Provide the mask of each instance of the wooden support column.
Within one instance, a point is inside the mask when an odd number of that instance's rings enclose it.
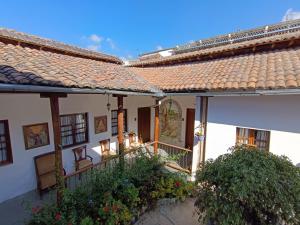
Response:
[[[154,133],[154,153],[156,154],[158,153],[158,149],[159,133],[159,100],[155,100],[155,116]]]
[[[202,132],[203,134],[203,138],[204,139],[200,140],[200,158],[199,162],[200,164],[204,164],[205,160],[206,146],[206,142],[207,128],[207,124],[208,106],[208,97],[202,97],[201,100],[200,120]]]
[[[195,100],[196,100],[195,118],[194,127],[195,127],[194,136],[193,158],[192,163],[192,179],[195,179],[196,172],[199,168],[200,164],[204,163],[205,161],[205,155],[206,139],[207,117],[208,101],[208,97],[204,96],[197,96]]]
[[[121,155],[123,154],[125,149],[124,140],[124,116],[123,99],[123,98],[128,96],[124,95],[113,95],[113,97],[117,97],[118,113],[117,119],[118,121],[118,133],[119,151],[119,155]]]
[[[119,154],[123,154],[124,152],[124,118],[123,101],[123,96],[119,96],[117,97],[118,105],[118,134],[119,150]]]
[[[57,184],[57,204],[60,205],[62,200],[64,187],[64,181],[63,176],[64,176],[63,172],[62,157],[61,135],[60,115],[59,104],[59,97],[65,97],[68,95],[62,94],[41,94],[42,99],[43,98],[49,98],[50,100],[50,104],[52,120],[53,130],[55,157],[55,172]]]

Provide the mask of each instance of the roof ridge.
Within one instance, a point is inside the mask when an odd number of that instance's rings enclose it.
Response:
[[[42,48],[48,48],[53,50],[60,51],[66,53],[73,54],[98,60],[106,61],[114,63],[122,64],[123,62],[122,60],[115,56],[110,55],[86,49],[73,45],[51,39],[38,36],[18,31],[11,29],[0,27],[0,38],[2,38],[15,41],[18,43],[30,44],[31,45],[37,46],[44,50],[46,50]]]

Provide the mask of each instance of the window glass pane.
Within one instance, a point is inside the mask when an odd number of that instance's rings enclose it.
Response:
[[[266,131],[258,130],[243,128],[237,128],[237,141],[236,139],[237,144],[244,144],[254,146],[261,150],[268,150],[269,146],[269,139],[270,131]]]
[[[71,115],[67,115],[61,116],[61,129],[62,145],[65,146],[69,146],[86,142],[88,141],[88,138],[86,133],[87,131],[87,118],[86,114],[75,114]]]
[[[5,131],[4,123],[1,123],[0,121],[0,135],[4,135]]]
[[[111,123],[112,135],[117,135],[118,133],[118,121],[117,117],[118,115],[118,111],[116,110],[112,110],[111,113]],[[126,132],[128,131],[127,124],[127,111],[128,110],[124,109],[124,114],[123,112],[124,120],[123,118],[124,127],[124,131]]]
[[[6,133],[8,128],[8,122],[6,121],[0,121],[0,164],[3,163],[13,162],[9,155],[11,152],[10,146],[9,143],[9,133]]]

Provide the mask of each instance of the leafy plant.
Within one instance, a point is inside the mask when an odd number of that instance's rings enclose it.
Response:
[[[81,222],[80,225],[94,225],[94,224],[93,220],[89,217],[85,217]]]
[[[188,182],[183,178],[177,175],[175,175],[169,176],[168,174],[168,176],[164,176],[160,178],[160,180],[155,184],[155,188],[156,189],[151,192],[151,196],[155,199],[166,198],[175,198],[179,200],[185,200],[186,197],[192,195],[193,189],[194,191],[194,186],[192,183]]]
[[[151,208],[159,198],[171,197],[175,197],[183,200],[188,193],[187,189],[188,184],[183,177],[176,176],[168,172],[164,171],[162,160],[158,157],[149,158],[141,152],[131,163],[117,164],[113,167],[100,170],[93,170],[90,175],[90,179],[74,190],[65,190],[64,193],[61,206],[52,205],[36,210],[32,214],[32,218],[27,225],[98,225],[102,224],[113,225],[121,224],[125,225],[130,223],[144,208]],[[158,195],[154,197],[152,194],[159,192],[158,188],[164,190],[164,195]],[[156,185],[162,180],[166,183],[170,183],[172,187],[164,185]]]
[[[218,225],[236,224],[243,225],[251,225],[288,224],[293,225],[300,224],[300,169],[296,167],[285,157],[276,156],[268,152],[258,150],[252,147],[242,146],[236,146],[231,149],[231,153],[220,156],[214,161],[210,161],[206,162],[205,166],[197,175],[197,181],[201,187],[195,204],[198,209],[200,224],[207,224],[211,222]]]

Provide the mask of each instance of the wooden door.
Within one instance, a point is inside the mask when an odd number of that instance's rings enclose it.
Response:
[[[149,107],[145,107],[141,108],[138,108],[138,133],[139,141],[140,139],[143,143],[151,141],[150,140],[150,135],[151,113],[151,108]]]
[[[194,127],[195,113],[195,109],[191,108],[188,108],[186,112],[186,131],[185,144],[185,148],[191,149],[191,150],[193,149],[194,141]]]

